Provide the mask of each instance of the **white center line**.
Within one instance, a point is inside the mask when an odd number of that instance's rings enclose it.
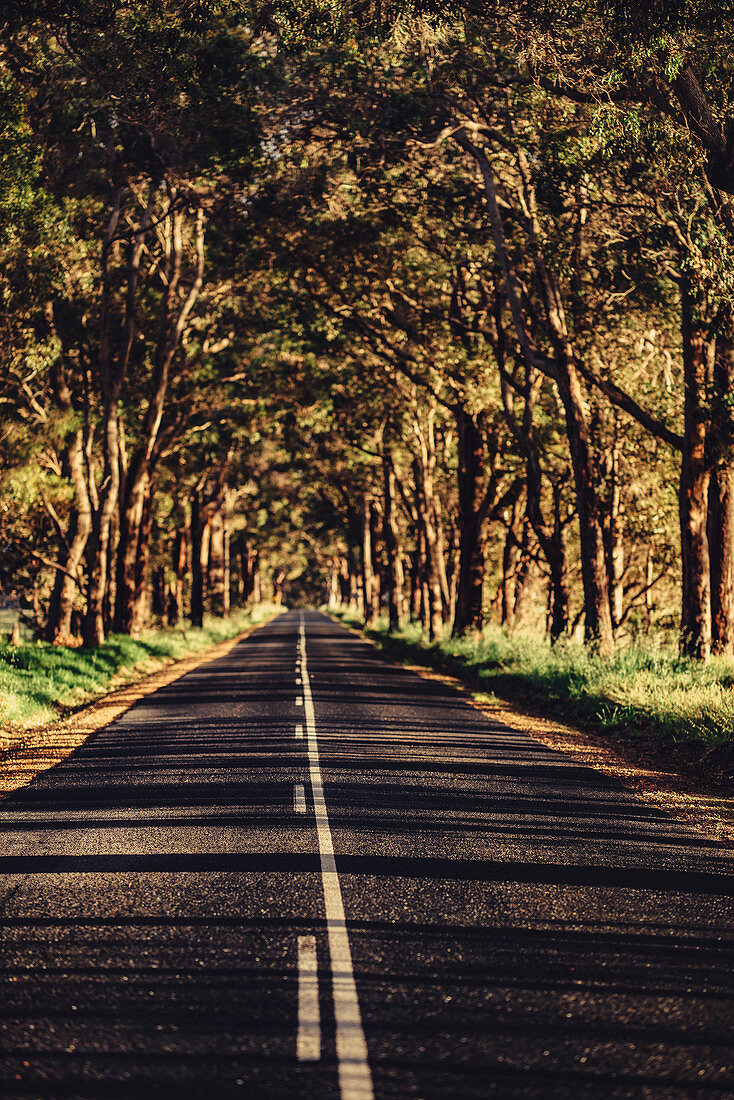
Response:
[[[320,1059],[321,1051],[320,1017],[319,1010],[317,956],[315,935],[298,936],[298,1014],[297,1057],[299,1061],[316,1061]]]
[[[307,664],[305,623],[301,612],[299,631],[299,650],[304,689],[305,712],[311,785],[317,829],[329,948],[336,1030],[336,1049],[339,1068],[340,1093],[342,1100],[373,1100],[373,1087],[355,980],[342,896],[335,860],[332,838],[324,795],[316,732],[315,715]]]
[[[304,701],[302,697],[296,697],[295,704],[297,706],[302,706],[304,705]]]
[[[306,813],[305,789],[303,784],[296,784],[294,788],[293,803],[295,812],[300,813]]]
[[[303,724],[296,724],[295,729],[295,739],[303,739]]]

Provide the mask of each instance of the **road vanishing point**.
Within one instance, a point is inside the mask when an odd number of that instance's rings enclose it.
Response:
[[[734,1097],[734,863],[732,851],[644,804],[620,785],[488,717],[447,686],[386,663],[370,645],[316,612],[290,611],[219,657],[147,697],[69,757],[0,804],[0,1010],[2,1050],[0,1097],[38,1100],[269,1097],[368,1100],[373,1097],[474,1098]]]

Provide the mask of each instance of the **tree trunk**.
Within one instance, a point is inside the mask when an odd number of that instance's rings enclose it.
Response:
[[[652,630],[653,612],[654,608],[652,590],[654,579],[654,562],[652,549],[648,547],[647,553],[645,573],[645,591],[644,595],[645,617],[646,629],[648,633]]]
[[[554,525],[552,538],[548,540],[544,551],[549,568],[550,635],[551,643],[555,644],[568,630],[568,597],[566,559],[563,532],[562,503],[559,486],[553,485],[554,511]]]
[[[709,493],[708,539],[710,555],[712,622],[712,652],[718,655],[734,656],[734,453],[734,425],[732,421],[732,398],[734,394],[734,319],[728,310],[717,335],[714,368],[714,393],[712,435],[716,451],[711,457],[712,472]]]
[[[335,556],[330,560],[329,583],[327,601],[328,608],[332,609],[339,606],[340,600],[340,563],[339,558]]]
[[[705,333],[695,319],[691,287],[684,283],[682,294],[682,329],[685,391],[684,400],[684,445],[681,466],[679,497],[682,563],[681,653],[707,662],[711,649],[711,598],[709,549],[707,533],[707,503],[709,476],[706,451],[707,437],[707,413],[705,409],[708,367]]]
[[[259,565],[260,551],[254,550],[249,539],[239,552],[240,566],[240,583],[239,587],[240,597],[243,603],[247,604],[251,602],[253,598],[255,579]]]
[[[170,625],[177,626],[183,613],[185,580],[187,571],[187,565],[189,538],[188,525],[178,528],[174,541],[172,556],[173,578],[169,599],[168,616]]]
[[[403,557],[395,509],[395,474],[393,465],[385,451],[382,456],[384,513],[383,520],[384,539],[387,558],[386,578],[387,598],[390,631],[398,630],[403,620],[403,604],[404,574]]]
[[[166,580],[166,571],[164,565],[159,565],[154,571],[153,575],[152,592],[152,613],[159,621],[162,627],[166,627],[169,625],[168,618],[168,612]]]
[[[151,589],[149,573],[151,537],[153,517],[153,506],[152,485],[149,480],[144,501],[142,521],[138,535],[135,568],[135,585],[133,607],[133,615],[131,632],[134,637],[138,637],[147,626],[151,607]]]
[[[383,579],[384,565],[380,551],[381,535],[381,524],[379,511],[374,498],[370,504],[370,538],[372,558],[372,565],[373,587],[372,593],[373,609],[373,618],[376,619],[380,614],[382,602]]]
[[[585,627],[585,640],[593,650],[605,657],[612,652],[614,643],[604,540],[594,469],[589,447],[583,399],[579,378],[570,354],[564,353],[557,358],[557,379],[559,393],[564,410],[574,480],[579,526],[582,580],[584,595]]]
[[[376,594],[376,582],[373,557],[372,520],[372,503],[368,494],[364,494],[362,498],[361,530],[362,534],[362,551],[361,555],[362,577],[363,609],[364,621],[366,625],[373,625],[379,611],[379,598]]]
[[[220,502],[211,514],[209,554],[208,585],[211,602],[211,610],[219,616],[226,617],[230,612],[228,533],[223,507]]]
[[[67,451],[66,462],[75,495],[75,507],[66,532],[66,552],[61,558],[62,569],[56,572],[50,599],[44,634],[45,640],[56,644],[69,642],[72,635],[71,622],[76,597],[80,589],[79,577],[85,551],[92,527],[92,512],[84,470],[84,447],[82,431],[78,430]]]
[[[532,546],[532,528],[526,516],[523,522],[518,553],[519,558],[516,572],[514,600],[514,625],[521,624],[525,617],[527,605],[532,601],[533,578],[532,573],[533,567]]]
[[[432,478],[424,463],[417,459],[413,463],[415,484],[416,510],[421,538],[421,570],[423,611],[422,616],[424,626],[431,640],[441,635],[443,628],[443,597],[438,557],[439,551],[434,512],[432,505],[433,487]]]
[[[339,561],[339,590],[340,602],[343,606],[348,607],[350,599],[350,577],[349,562],[347,556],[341,555]]]
[[[623,537],[621,493],[621,486],[619,468],[619,444],[616,435],[610,456],[610,490],[606,514],[605,537],[611,608],[613,625],[615,632],[621,623],[624,610],[624,591],[623,584],[625,559]]]
[[[149,474],[144,455],[138,451],[133,458],[130,468],[125,476],[121,494],[120,523],[116,569],[116,593],[114,617],[114,630],[119,633],[133,634],[135,630],[136,609],[137,567],[144,513],[149,486]]]
[[[503,402],[506,418],[525,458],[526,509],[528,520],[535,534],[549,569],[548,588],[548,627],[552,644],[556,642],[568,628],[568,597],[566,577],[566,562],[563,532],[562,505],[560,488],[552,481],[553,503],[553,524],[546,523],[543,512],[543,476],[538,445],[534,434],[533,419],[540,390],[541,376],[537,370],[526,367],[527,372],[525,404],[521,418],[515,416],[515,396],[504,375],[504,344],[498,318],[498,342],[496,350],[501,369]]]
[[[201,500],[201,491],[197,490],[194,494],[191,504],[191,572],[190,619],[192,626],[199,627],[203,626],[205,566],[203,558],[204,542],[204,531],[207,519]]]
[[[91,535],[87,547],[88,574],[87,593],[87,606],[83,630],[83,643],[88,647],[101,645],[105,638],[105,599],[108,589],[108,578],[112,524],[118,498],[119,484],[119,431],[116,401],[112,407],[108,402],[104,410],[104,444],[105,460],[103,484],[98,509],[94,513]]]
[[[484,443],[480,420],[461,407],[456,412],[458,435],[459,565],[458,583],[453,628],[453,636],[460,636],[471,630],[481,630],[484,624],[483,597],[485,570],[485,537],[486,521],[481,513],[484,500]]]
[[[518,566],[520,557],[519,526],[516,513],[517,509],[513,507],[511,521],[506,532],[503,551],[503,572],[501,588],[502,601],[501,614],[502,625],[511,630],[515,622],[515,611],[517,591]]]

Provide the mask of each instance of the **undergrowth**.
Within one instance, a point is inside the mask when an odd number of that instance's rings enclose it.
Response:
[[[0,645],[0,727],[7,729],[20,726],[27,727],[44,724],[83,704],[115,683],[134,679],[146,673],[153,665],[158,666],[205,650],[240,633],[250,625],[267,617],[275,608],[263,606],[253,610],[236,610],[226,620],[207,615],[202,628],[180,627],[148,631],[136,639],[123,635],[112,635],[99,647],[90,649],[59,646],[38,642],[18,646]]]
[[[391,635],[383,621],[365,632],[389,656],[421,664],[456,677],[476,691],[486,692],[549,716],[601,732],[613,739],[637,745],[640,749],[681,770],[704,769],[708,775],[722,779],[734,775],[734,660],[716,657],[707,665],[679,656],[673,648],[652,642],[621,648],[609,659],[593,655],[581,644],[567,640],[553,647],[538,635],[507,634],[497,627],[487,627],[482,633],[458,639],[445,638],[429,642],[415,623]],[[342,621],[351,620],[342,612]]]

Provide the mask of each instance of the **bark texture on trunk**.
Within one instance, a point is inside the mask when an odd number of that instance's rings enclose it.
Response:
[[[369,494],[363,494],[361,509],[361,528],[362,540],[361,553],[363,613],[365,625],[373,625],[379,613],[379,594],[378,579],[375,573],[373,539],[374,530],[372,501]]]
[[[456,411],[458,435],[459,563],[458,580],[453,630],[454,636],[460,636],[471,630],[481,630],[484,624],[483,596],[485,573],[485,547],[487,519],[485,506],[485,473],[484,466],[485,448],[482,429],[481,418],[470,414],[462,407]]]
[[[590,647],[604,657],[612,652],[614,643],[605,548],[594,466],[589,445],[583,398],[579,377],[570,355],[562,354],[558,360],[558,389],[564,409],[576,498],[580,540],[582,581],[584,593],[585,627],[585,638]]]
[[[68,644],[72,637],[72,616],[76,599],[82,588],[82,565],[87,544],[92,528],[92,508],[87,485],[85,462],[85,442],[83,429],[79,427],[73,433],[65,452],[63,466],[74,491],[74,505],[60,550],[60,568],[55,574],[44,631],[44,640],[54,643]],[[53,394],[59,409],[65,413],[73,413],[72,395],[67,379],[63,362],[60,358],[52,366],[50,376]],[[52,307],[49,307],[49,318],[54,329]]]
[[[443,598],[440,567],[438,558],[439,550],[434,510],[432,506],[433,496],[433,478],[420,460],[416,459],[413,464],[417,518],[419,526],[420,567],[422,599],[422,625],[432,640],[441,635],[443,628]]]
[[[189,524],[185,521],[178,529],[172,546],[172,570],[173,576],[169,593],[168,610],[168,617],[170,625],[177,626],[183,616],[185,588],[185,582],[188,566],[188,557],[190,538]]]
[[[404,575],[403,556],[396,514],[396,477],[393,464],[387,452],[383,451],[382,459],[383,481],[383,526],[385,547],[387,559],[386,576],[386,590],[390,631],[398,630],[404,618]]]
[[[549,632],[552,645],[568,631],[569,602],[567,582],[567,570],[563,530],[562,503],[560,487],[553,485],[553,505],[554,519],[552,536],[548,541],[545,553],[549,568]]]
[[[552,522],[545,519],[543,508],[543,474],[539,448],[534,430],[534,418],[542,377],[539,371],[528,367],[524,390],[524,404],[521,411],[516,410],[515,394],[504,370],[504,343],[499,332],[497,350],[502,382],[502,394],[505,416],[525,461],[526,513],[549,569],[548,588],[548,630],[553,644],[568,630],[568,605],[567,572],[562,511],[561,490],[555,481],[551,482],[553,509]]]
[[[503,549],[501,593],[501,624],[510,630],[514,627],[519,563],[520,563],[520,523],[516,506],[513,505],[511,518],[506,531]]]
[[[209,554],[209,568],[208,575],[210,604],[212,612],[226,618],[230,612],[229,533],[224,510],[220,503],[213,511],[211,518],[211,532]]]
[[[712,623],[712,653],[730,656],[734,655],[734,425],[732,421],[732,400],[734,396],[734,319],[728,309],[721,321],[715,344],[713,417],[711,436],[711,480],[709,490],[708,536],[710,556]]]
[[[150,488],[148,467],[142,455],[138,454],[125,476],[120,511],[120,527],[116,567],[116,594],[114,620],[115,632],[135,635],[140,628],[141,614],[137,607],[137,589],[138,565],[144,539],[144,515]]]
[[[615,431],[615,438],[609,453],[608,470],[609,490],[604,517],[604,531],[610,594],[610,602],[614,631],[621,625],[624,612],[624,581],[625,559],[623,534],[620,465],[620,450],[618,438]]]
[[[709,659],[711,650],[711,598],[709,545],[707,532],[709,471],[707,459],[707,420],[706,401],[708,366],[708,351],[705,331],[695,318],[695,305],[689,285],[684,284],[682,295],[682,330],[685,392],[684,399],[684,439],[679,492],[682,570],[681,653],[704,661]]]
[[[207,548],[205,535],[209,521],[208,510],[202,500],[202,490],[197,490],[192,497],[191,506],[191,578],[190,611],[189,617],[193,627],[201,627],[203,623],[205,596],[206,562],[205,555]]]

